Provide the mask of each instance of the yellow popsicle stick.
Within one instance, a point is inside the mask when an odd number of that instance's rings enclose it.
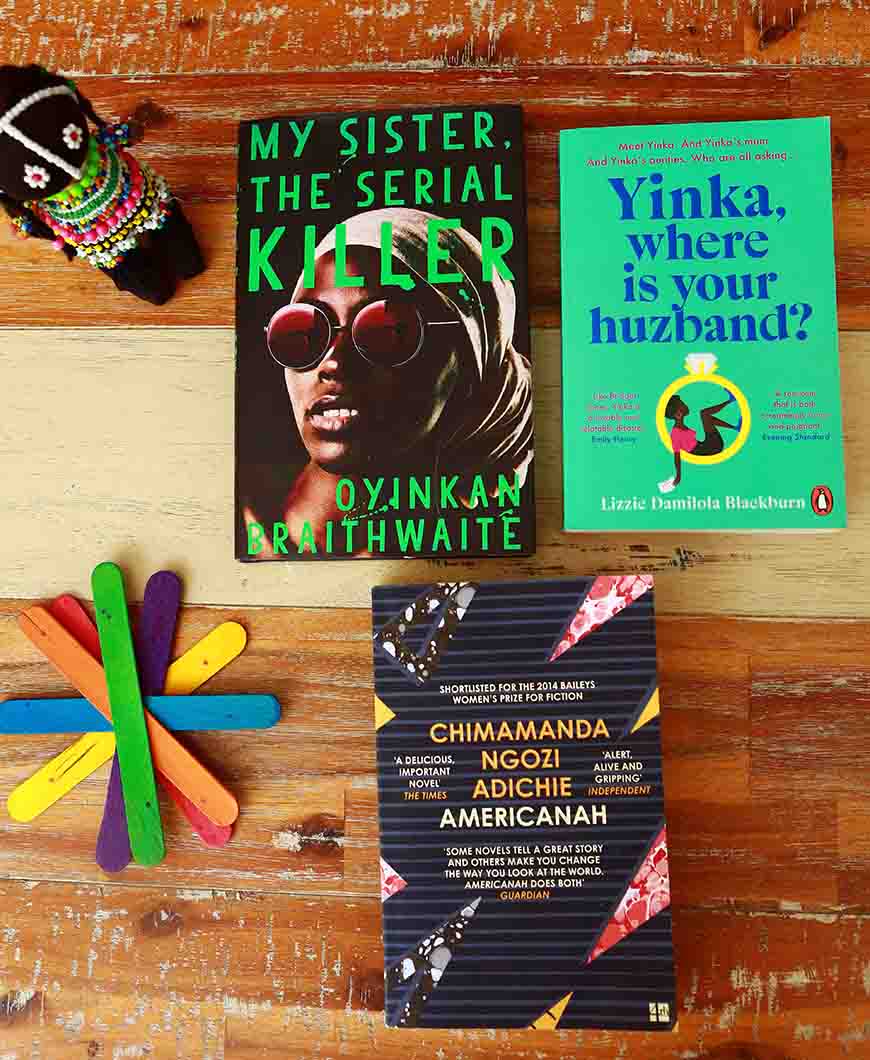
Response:
[[[47,809],[112,757],[115,750],[115,733],[86,733],[16,788],[6,801],[11,818],[23,822],[32,820]],[[246,632],[240,624],[226,621],[210,632],[170,665],[165,684],[165,694],[189,695],[239,655],[246,645]]]
[[[217,673],[240,654],[246,645],[247,634],[244,628],[237,622],[225,622],[210,632],[169,666],[164,686],[164,695],[189,695]]]
[[[115,737],[113,732],[86,733],[12,791],[7,801],[7,807],[11,818],[21,822],[31,821],[47,809],[102,765],[113,757],[115,750]]]

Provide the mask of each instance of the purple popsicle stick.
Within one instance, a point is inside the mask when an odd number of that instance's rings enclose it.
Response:
[[[150,577],[145,589],[142,612],[135,637],[136,652],[140,686],[143,695],[157,695],[162,693],[170,659],[181,595],[180,579],[171,571],[160,571]],[[106,873],[121,872],[131,861],[131,854],[118,758],[115,754],[108,785],[103,817],[97,841],[96,861]]]
[[[116,873],[122,871],[130,862],[132,857],[127,827],[127,821],[122,789],[119,760],[117,752],[113,757],[111,770],[107,788],[103,815],[97,840],[96,860],[105,873]]]

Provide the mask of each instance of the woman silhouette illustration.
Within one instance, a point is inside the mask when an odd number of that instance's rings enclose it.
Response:
[[[675,421],[670,433],[671,444],[674,456],[675,476],[660,485],[661,492],[668,492],[680,484],[682,466],[681,453],[686,452],[696,456],[713,456],[723,451],[726,445],[719,428],[739,431],[742,425],[742,415],[738,413],[738,421],[735,426],[719,418],[718,414],[728,405],[737,401],[736,397],[726,389],[727,398],[718,404],[706,407],[699,411],[704,432],[703,438],[699,439],[695,430],[686,425],[686,419],[692,411],[679,394],[674,394],[669,400],[665,409],[664,418]]]

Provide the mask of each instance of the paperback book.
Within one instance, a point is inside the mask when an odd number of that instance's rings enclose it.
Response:
[[[801,119],[564,130],[560,144],[563,363],[564,525],[566,530],[828,530],[847,525],[836,314],[829,119]]]
[[[387,1024],[392,1027],[671,1030],[676,1022],[667,838],[664,812],[652,576],[629,575],[498,583],[460,582],[373,589],[374,666]]]
[[[457,106],[383,112],[297,114],[242,123],[239,135],[236,318],[236,558],[243,560],[529,555],[534,549],[533,418],[527,295],[527,245],[522,110],[515,106]]]

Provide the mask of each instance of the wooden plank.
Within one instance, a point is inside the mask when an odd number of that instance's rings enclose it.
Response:
[[[739,67],[722,70],[624,70],[521,67],[494,76],[490,70],[449,70],[438,75],[338,73],[282,76],[279,81],[264,75],[88,79],[81,84],[109,118],[138,112],[148,118],[149,136],[136,153],[166,174],[192,219],[204,248],[208,270],[189,284],[166,306],[159,309],[120,293],[89,265],[66,263],[46,242],[16,240],[3,224],[0,240],[5,280],[0,325],[55,324],[61,311],[66,325],[156,324],[229,325],[233,321],[236,127],[239,119],[279,112],[426,105],[434,98],[450,98],[469,104],[521,99],[526,108],[530,241],[530,295],[534,322],[549,326],[558,322],[560,301],[556,154],[558,131],[567,127],[832,115],[834,208],[840,324],[845,329],[870,329],[870,295],[866,281],[870,263],[866,234],[870,225],[870,193],[864,176],[870,166],[870,143],[864,132],[870,99],[870,81],[859,70]]]
[[[184,607],[179,625],[178,649],[184,651],[218,621],[243,617],[250,637],[245,654],[208,684],[213,692],[259,689],[280,696],[283,721],[269,733],[199,734],[186,738],[239,797],[243,809],[235,838],[224,850],[207,849],[191,838],[174,806],[165,813],[168,857],[159,869],[134,866],[109,886],[95,867],[92,850],[102,804],[101,782],[87,781],[32,827],[0,822],[0,1040],[7,1055],[50,1059],[75,1043],[92,1057],[284,1059],[289,1040],[299,1058],[366,1056],[413,1060],[442,1050],[476,1060],[507,1050],[518,1060],[546,1060],[582,1041],[584,1057],[683,1060],[688,1056],[726,1056],[735,1042],[752,1040],[754,1060],[823,1060],[862,1055],[870,1019],[868,995],[870,820],[848,756],[866,717],[870,684],[857,662],[870,653],[870,622],[753,621],[680,616],[658,620],[665,772],[680,1013],[679,1030],[667,1038],[594,1032],[567,1037],[511,1033],[387,1033],[383,1027],[369,621],[363,609],[257,608],[246,612]],[[68,691],[15,626],[19,602],[0,602],[0,696]],[[63,743],[63,736],[0,739],[0,793]],[[807,705],[819,702],[815,725],[806,722]]]
[[[49,14],[41,6],[15,0],[8,5],[0,32],[0,49],[13,62],[37,61],[73,72],[113,74],[132,68],[141,73],[291,71],[353,67],[369,70],[400,67],[410,71],[479,65],[508,68],[518,63],[556,64],[719,63],[730,62],[859,64],[869,54],[864,6],[809,2],[799,6],[779,0],[749,6],[703,7],[681,0],[664,8],[647,0],[626,7],[618,0],[598,0],[577,6],[565,0],[532,3],[519,10],[505,0],[470,7],[456,0],[345,7],[336,5],[259,7],[253,0],[208,0],[199,4],[104,5],[83,9],[71,0],[58,0]]]
[[[748,913],[743,909],[676,908],[674,926],[678,973],[679,1027],[672,1035],[585,1033],[388,1031],[383,1027],[379,900],[371,898],[350,901],[321,896],[262,896],[232,892],[10,882],[0,887],[0,900],[7,926],[0,937],[0,1035],[6,1058],[48,1060],[67,1053],[95,1058],[148,1056],[149,1060],[268,1060],[382,1057],[386,1060],[423,1060],[439,1053],[477,1060],[507,1053],[516,1060],[555,1060],[582,1047],[583,1057],[632,1060],[752,1056],[754,1060],[827,1060],[865,1056],[870,1009],[865,982],[870,923],[867,916],[794,912]],[[751,1053],[733,1051],[751,1040]]]
[[[748,909],[777,910],[781,904],[827,912],[866,910],[866,882],[870,880],[870,822],[853,752],[868,711],[869,683],[849,680],[812,721],[795,724],[796,713],[829,679],[837,660],[870,655],[870,622],[769,622],[693,617],[664,617],[658,623],[666,796],[675,900],[682,907],[738,902]],[[232,692],[253,688],[278,696],[283,712],[281,723],[269,732],[185,735],[185,741],[238,797],[242,811],[233,841],[221,851],[196,843],[174,806],[165,806],[168,858],[158,870],[132,866],[122,877],[124,883],[360,896],[377,894],[377,830],[369,617],[361,609],[253,609],[244,616],[251,637],[245,654],[208,684],[209,691]],[[0,817],[0,877],[40,878],[96,883],[104,879],[92,858],[108,768],[27,826]],[[44,695],[65,692],[64,683],[15,629],[15,602],[0,603],[0,698],[13,693]],[[63,736],[0,737],[0,797],[65,745]],[[209,608],[183,608],[178,643],[182,651],[217,620],[235,616]],[[800,651],[801,669],[796,671],[792,654]]]
[[[378,561],[241,564],[232,559],[233,423],[233,337],[227,329],[6,330],[0,348],[0,375],[6,381],[4,483],[9,498],[0,545],[0,596],[37,597],[68,590],[88,598],[88,571],[101,560],[112,559],[123,565],[132,599],[141,599],[146,579],[155,569],[172,568],[183,577],[185,601],[212,604],[326,606],[336,602],[367,609],[371,585],[398,579],[408,582],[481,574],[485,569],[466,561]],[[861,425],[870,396],[870,333],[841,335],[850,528],[837,534],[657,534],[640,541],[628,536],[561,533],[559,335],[546,329],[534,335],[537,410],[538,554],[530,560],[487,560],[485,577],[563,576],[577,572],[647,570],[657,573],[660,613],[796,616],[867,616],[870,598],[855,571],[870,560],[870,443]]]

